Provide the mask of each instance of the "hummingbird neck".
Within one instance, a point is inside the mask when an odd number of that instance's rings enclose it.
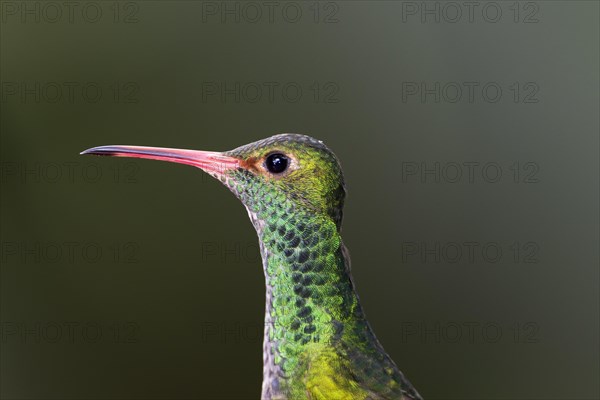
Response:
[[[240,170],[234,179],[224,181],[245,206],[259,238],[266,284],[266,303],[263,360],[263,376],[262,399],[290,399],[313,398],[325,398],[334,393],[336,398],[369,399],[375,393],[382,393],[382,398],[404,398],[405,389],[410,386],[377,340],[364,315],[350,275],[349,259],[340,235],[342,201],[333,204],[329,210],[316,209],[310,201],[289,191],[282,190],[273,184],[254,180],[250,173]]]
[[[363,314],[349,274],[347,258],[337,224],[330,218],[302,213],[264,216],[247,210],[259,236],[266,283],[266,303],[265,316],[263,397],[271,397],[283,385],[318,354],[326,350],[342,337],[344,329],[358,321],[364,321]]]

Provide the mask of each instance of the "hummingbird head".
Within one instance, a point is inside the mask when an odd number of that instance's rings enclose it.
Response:
[[[264,212],[268,207],[291,209],[331,219],[340,229],[345,191],[343,174],[339,163],[333,152],[320,141],[309,136],[296,134],[280,134],[224,152],[215,152],[135,146],[102,146],[86,150],[80,154],[89,154],[152,159],[186,164],[198,167],[224,183],[242,202],[251,213]]]

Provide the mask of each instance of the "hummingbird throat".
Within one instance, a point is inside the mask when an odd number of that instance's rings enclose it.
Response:
[[[293,382],[302,371],[306,371],[307,364],[314,364],[316,359],[331,350],[332,343],[340,340],[346,327],[364,319],[349,275],[342,241],[336,223],[329,218],[301,212],[289,213],[257,213],[247,209],[259,237],[266,283],[265,335],[263,345],[264,369],[263,394],[275,395]]]

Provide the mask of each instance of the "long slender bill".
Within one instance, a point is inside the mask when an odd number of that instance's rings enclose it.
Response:
[[[218,152],[202,151],[182,149],[165,148],[121,145],[110,145],[91,148],[79,153],[83,155],[88,154],[106,156],[126,157],[158,160],[195,166],[207,172],[211,172],[221,174],[228,170],[235,169],[240,166],[240,160],[236,158],[224,155]]]

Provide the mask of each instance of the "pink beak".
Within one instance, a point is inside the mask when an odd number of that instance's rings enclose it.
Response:
[[[236,158],[224,155],[218,152],[201,151],[193,150],[151,147],[120,145],[110,145],[91,148],[79,153],[83,155],[88,154],[107,156],[126,157],[158,160],[191,165],[199,168],[209,173],[214,173],[221,175],[225,172],[240,167],[240,160]]]

